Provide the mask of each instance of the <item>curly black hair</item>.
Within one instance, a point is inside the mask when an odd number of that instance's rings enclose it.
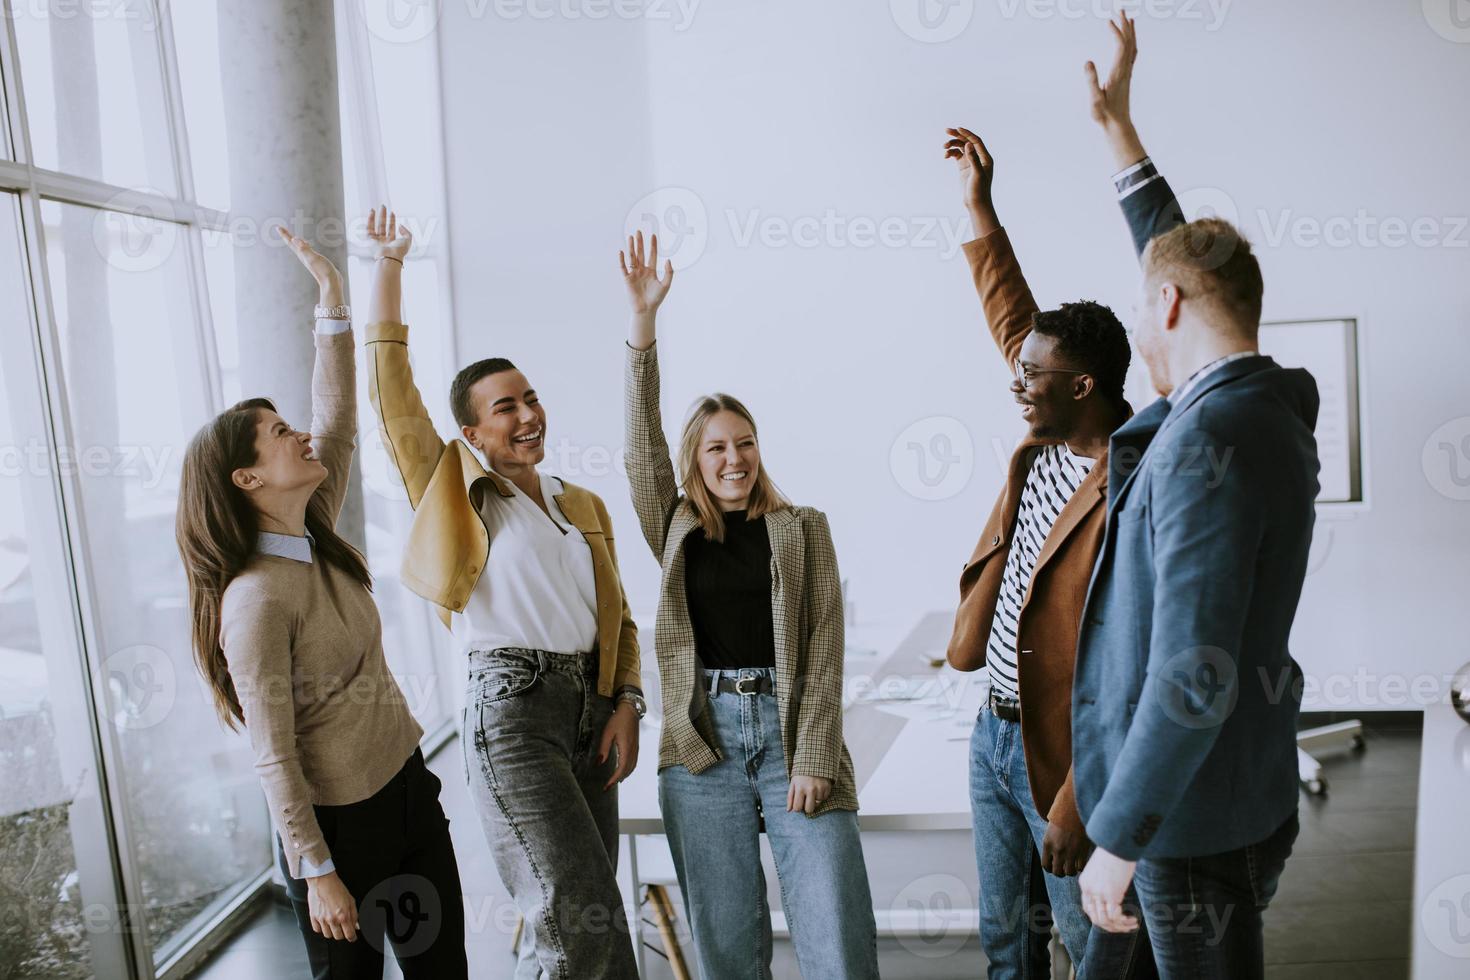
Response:
[[[1123,400],[1124,383],[1131,357],[1130,347],[1125,328],[1109,308],[1093,301],[1064,303],[1056,310],[1038,311],[1033,315],[1032,326],[1035,333],[1054,339],[1059,354],[1080,370],[1084,370],[1094,377],[1099,392],[1108,399],[1118,402]]]

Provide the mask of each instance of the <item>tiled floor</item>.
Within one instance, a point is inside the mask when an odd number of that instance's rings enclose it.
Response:
[[[1408,976],[1414,834],[1420,737],[1415,731],[1369,731],[1366,752],[1325,758],[1331,790],[1325,800],[1302,796],[1301,833],[1266,921],[1268,980],[1405,980]],[[452,822],[467,894],[471,974],[478,978],[510,977],[513,962],[509,952],[509,926],[514,920],[508,898],[495,875],[463,788],[458,747],[451,743],[431,764],[445,782],[444,802]],[[282,980],[307,976],[304,954],[291,912],[278,905],[268,905],[195,974],[201,980]],[[959,949],[936,957],[924,943],[880,940],[880,966],[884,977],[941,980],[983,977],[986,960],[974,938]],[[790,943],[778,940],[774,973],[781,980],[798,977]],[[649,955],[649,977],[665,980],[673,975],[658,956]],[[968,848],[956,860],[973,861]],[[391,964],[384,976],[399,976]]]

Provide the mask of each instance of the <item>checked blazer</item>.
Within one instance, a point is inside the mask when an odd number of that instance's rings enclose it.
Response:
[[[814,813],[858,809],[852,762],[842,737],[842,698],[844,634],[841,582],[827,518],[815,508],[790,506],[764,516],[772,552],[771,572],[777,701],[787,774],[821,777],[834,781],[832,794]],[[662,569],[654,645],[661,678],[663,717],[658,769],[681,764],[694,774],[706,770],[721,759],[708,718],[704,692],[696,682],[700,669],[685,588],[685,538],[700,526],[696,511],[679,490],[661,420],[656,346],[640,351],[628,346],[625,375],[626,468],[633,502],[644,536]]]

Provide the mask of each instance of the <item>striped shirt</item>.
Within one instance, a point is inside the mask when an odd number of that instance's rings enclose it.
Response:
[[[1019,699],[1016,641],[1020,613],[1041,550],[1062,509],[1089,473],[1095,460],[1070,453],[1064,443],[1044,447],[1037,455],[1023,487],[1017,516],[1004,568],[988,643],[986,660],[992,687],[998,695]]]

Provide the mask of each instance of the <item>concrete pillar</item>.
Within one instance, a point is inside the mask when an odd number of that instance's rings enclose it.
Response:
[[[342,152],[332,0],[251,0],[218,4],[218,29],[230,172],[231,215],[249,220],[252,236],[237,238],[234,255],[241,391],[247,396],[270,396],[289,423],[303,427],[310,421],[310,380],[314,356],[311,310],[317,299],[317,287],[269,227],[278,222],[308,239],[347,275]],[[360,467],[355,460],[352,484],[337,531],[360,548],[364,547]],[[365,308],[356,311],[359,331]]]

